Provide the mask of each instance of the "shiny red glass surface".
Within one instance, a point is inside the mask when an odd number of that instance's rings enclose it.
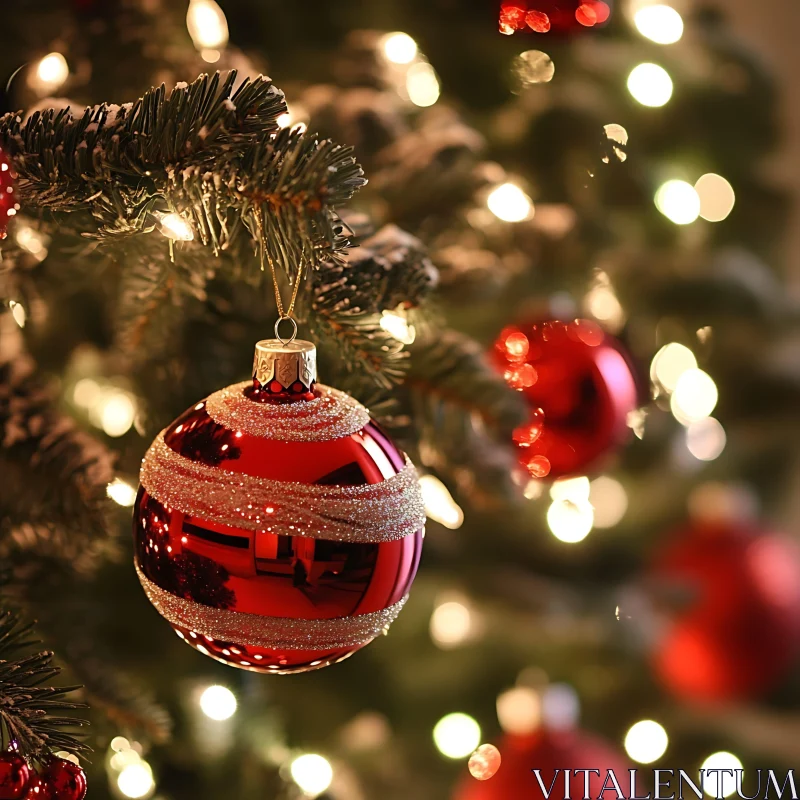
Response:
[[[541,34],[572,34],[603,25],[608,22],[612,11],[612,0],[505,0],[501,5],[499,16],[499,28],[502,33],[509,35],[517,31],[531,31]]]
[[[328,619],[379,611],[399,601],[409,590],[417,570],[422,546],[422,532],[391,542],[376,544],[346,543],[235,529],[164,507],[141,488],[134,508],[135,556],[144,574],[160,587],[176,595],[209,606],[265,616],[299,619]],[[405,458],[377,424],[370,422],[360,432],[337,440],[321,442],[283,442],[255,437],[228,429],[212,421],[201,402],[174,421],[165,434],[165,443],[183,456],[205,464],[270,479],[322,484],[353,485],[378,483],[403,469]],[[188,644],[213,657],[237,667],[272,673],[294,672],[321,667],[348,657],[359,647],[325,651],[269,650],[231,642],[210,640],[186,629],[177,631]]]
[[[631,368],[618,343],[593,322],[578,320],[570,323],[551,321],[523,327],[509,327],[502,332],[495,346],[495,359],[508,384],[524,394],[531,410],[529,421],[514,432],[514,440],[518,448],[520,462],[537,478],[582,474],[591,469],[602,456],[628,436],[627,415],[638,406],[637,382]]]
[[[0,800],[16,800],[25,796],[25,792],[31,777],[32,771],[23,756],[18,753],[8,752],[0,754]]]

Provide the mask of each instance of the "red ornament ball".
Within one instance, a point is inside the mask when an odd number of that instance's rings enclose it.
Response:
[[[44,792],[46,797],[51,796],[57,800],[84,800],[87,793],[87,780],[84,770],[77,764],[65,759],[53,758],[41,774],[41,782],[45,787]],[[41,792],[37,797],[42,798]],[[49,791],[49,796],[45,793]]]
[[[543,729],[532,734],[505,736],[497,746],[501,756],[501,765],[493,777],[485,781],[469,777],[462,780],[453,796],[454,800],[510,800],[518,798],[542,797],[543,793],[533,770],[537,769],[546,792],[553,785],[552,797],[564,797],[564,773],[569,771],[570,797],[584,797],[584,773],[572,774],[573,770],[596,769],[600,774],[589,772],[589,797],[600,797],[608,769],[613,771],[627,796],[630,789],[628,767],[625,759],[603,740],[579,730],[549,731]],[[614,794],[611,786],[609,782],[609,794]]]
[[[652,593],[668,611],[666,630],[653,652],[653,665],[656,676],[667,690],[683,700],[708,702],[749,698],[768,690],[785,674],[800,650],[800,545],[776,534],[759,532],[738,522],[706,521],[691,523],[675,535],[655,556],[648,575]]]
[[[414,468],[358,402],[341,392],[314,383],[313,344],[295,341],[288,355],[276,339],[258,343],[253,381],[225,388],[187,410],[158,437],[144,459],[133,521],[137,570],[148,597],[184,641],[202,653],[233,666],[259,672],[281,674],[316,669],[343,660],[381,634],[400,612],[417,570],[423,541],[424,509]]]
[[[17,800],[25,796],[25,792],[31,777],[32,771],[23,756],[14,752],[0,753],[0,800]]]
[[[44,781],[40,775],[33,774],[27,788],[27,792],[24,796],[26,800],[58,800],[54,790],[51,786]]]
[[[513,438],[518,448],[520,461],[534,478],[555,478],[588,472],[605,455],[623,442],[629,434],[627,416],[638,406],[638,384],[630,363],[623,353],[620,343],[591,321],[577,320],[572,322],[548,321],[525,327],[511,326],[503,330],[495,345],[494,357],[509,386],[523,393],[530,408],[529,420],[514,432]]]
[[[11,163],[4,151],[0,148],[0,239],[6,239],[8,223],[11,218],[16,215],[19,208],[15,195],[14,181],[16,176]]]

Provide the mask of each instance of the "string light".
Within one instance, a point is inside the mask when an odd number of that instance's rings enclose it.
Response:
[[[380,322],[381,328],[392,336],[396,340],[406,345],[411,345],[415,341],[416,333],[414,326],[409,323],[405,315],[394,311],[383,310]]]
[[[628,76],[627,87],[630,93],[636,101],[645,106],[652,107],[660,107],[665,105],[671,98],[673,91],[673,82],[665,69],[657,64],[649,63],[642,63],[635,67]]]
[[[620,482],[608,476],[600,476],[591,482],[589,500],[593,508],[593,518],[594,526],[601,529],[612,528],[620,522],[626,513],[628,505],[628,498],[624,488]]]
[[[501,727],[505,733],[512,735],[525,735],[533,732],[540,726],[542,713],[542,702],[539,693],[530,687],[518,686],[505,691],[498,696],[496,703],[497,718]]]
[[[550,494],[553,501],[548,510],[547,515],[548,526],[555,537],[564,543],[576,543],[582,541],[592,530],[594,518],[594,511],[589,501],[590,485],[588,478],[584,477],[556,480],[550,490]]]
[[[691,369],[684,372],[677,382],[670,404],[671,410],[676,419],[684,425],[703,419],[711,414],[715,407],[718,399],[718,390],[712,378],[706,373],[699,369]]]
[[[190,0],[186,21],[188,31],[196,48],[201,51],[206,50],[220,50],[224,48],[228,41],[229,32],[226,17],[220,6],[213,0]]]
[[[295,758],[291,763],[290,768],[291,777],[301,790],[308,795],[315,797],[324,792],[329,788],[333,780],[333,770],[329,761],[321,755],[315,754],[305,754]]]
[[[634,17],[634,24],[641,35],[659,44],[673,44],[681,39],[684,29],[683,19],[678,11],[667,5],[657,4],[643,7],[636,11]]]
[[[419,478],[427,517],[450,529],[458,529],[463,524],[464,518],[463,511],[454,500],[447,488],[439,479],[431,475],[424,475]]]
[[[699,197],[700,203],[699,215],[704,219],[711,222],[720,222],[727,218],[733,209],[735,202],[735,195],[732,185],[723,177],[714,173],[706,173],[698,179],[694,187]]]
[[[36,260],[40,262],[46,258],[48,251],[49,238],[39,233],[30,226],[25,224],[21,220],[16,224],[15,231],[15,237],[18,245],[32,255]]]
[[[733,770],[733,775],[722,772],[702,775],[702,787],[705,794],[712,798],[727,797],[733,794],[736,790],[737,783],[736,776],[736,770],[741,770],[743,767],[741,762],[736,756],[729,752],[722,751],[710,755],[702,764],[702,770]]]
[[[413,38],[404,32],[393,32],[382,37],[381,44],[385,57],[391,62],[396,64],[403,65],[412,63],[417,56],[418,52],[418,48],[417,44]]]
[[[29,82],[32,88],[42,95],[51,93],[59,88],[67,79],[69,75],[69,66],[64,56],[57,52],[52,52],[41,59],[30,77]]]
[[[418,107],[428,107],[433,105],[438,101],[440,94],[440,87],[438,78],[435,71],[431,65],[424,61],[419,61],[410,66],[406,74],[406,92],[411,102]]]
[[[634,724],[627,733],[624,742],[625,749],[630,758],[642,764],[649,764],[659,759],[666,751],[668,744],[668,737],[665,729],[657,722],[650,720],[643,720]]]
[[[107,496],[119,505],[125,507],[132,507],[135,501],[137,493],[135,488],[120,478],[116,478],[107,485],[106,490]]]
[[[440,719],[434,728],[433,736],[436,747],[442,755],[452,759],[461,759],[470,756],[480,744],[481,734],[480,726],[475,719],[465,713],[451,713]]]
[[[231,718],[235,713],[237,709],[237,701],[235,695],[226,687],[218,685],[212,685],[205,689],[201,695],[199,701],[202,712],[211,719],[218,721],[222,721]]]
[[[531,218],[533,214],[533,205],[530,199],[521,188],[511,182],[507,182],[497,187],[488,195],[487,204],[490,211],[501,220],[507,222],[519,222]]]
[[[141,760],[136,763],[130,764],[124,767],[117,777],[117,787],[124,797],[136,800],[150,798],[155,791],[155,783],[151,767],[146,761]]]
[[[23,305],[15,301],[11,300],[9,303],[9,308],[11,315],[15,322],[20,328],[24,328],[27,318],[27,314]]]
[[[190,241],[194,239],[194,233],[190,224],[179,214],[173,212],[163,214],[159,216],[161,233],[166,237],[174,241]]]
[[[684,225],[694,222],[700,214],[700,198],[694,187],[686,181],[680,180],[669,180],[660,187],[655,196],[655,203],[658,210],[675,224]]]
[[[653,358],[650,369],[651,379],[659,384],[668,391],[673,391],[679,379],[686,371],[697,368],[697,361],[692,351],[684,345],[673,342],[662,347]]]
[[[726,445],[727,438],[723,427],[715,418],[707,417],[690,423],[687,427],[685,432],[687,449],[697,459],[703,461],[713,461],[721,455]]]
[[[591,316],[603,322],[608,329],[615,332],[621,328],[625,320],[625,314],[607,275],[603,272],[599,272],[595,278],[594,284],[587,293],[584,299],[584,306]]]
[[[447,649],[455,647],[469,640],[474,628],[472,614],[469,607],[463,602],[453,600],[442,603],[435,608],[430,621],[430,634],[433,642],[443,649]]]
[[[136,412],[136,408],[132,398],[127,392],[119,389],[111,389],[103,393],[102,399],[91,411],[90,417],[95,424],[102,429],[105,434],[114,438],[121,437],[132,427]]]

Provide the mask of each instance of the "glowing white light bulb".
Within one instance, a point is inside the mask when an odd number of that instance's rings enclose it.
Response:
[[[542,714],[542,702],[539,693],[529,687],[519,686],[510,689],[499,695],[496,702],[497,716],[501,727],[506,734],[517,735],[523,735],[531,733],[539,727]]]
[[[92,413],[93,419],[106,435],[116,438],[122,436],[132,427],[136,411],[135,405],[132,398],[122,390],[113,389],[103,393]]]
[[[333,779],[333,768],[327,759],[320,755],[314,754],[304,754],[294,759],[291,764],[290,771],[292,778],[302,791],[308,795],[317,796],[329,788]]]
[[[675,224],[684,225],[694,222],[700,214],[700,198],[694,187],[685,181],[679,180],[669,180],[660,187],[655,196],[655,203],[658,210]]]
[[[121,794],[134,800],[148,798],[153,794],[155,787],[152,770],[147,762],[139,760],[135,762],[124,766],[117,777],[117,786]]]
[[[190,35],[196,48],[200,50],[218,50],[224,48],[228,41],[228,27],[225,14],[215,0],[191,0],[187,13],[186,23]]]
[[[454,500],[447,488],[442,482],[432,475],[424,475],[419,478],[427,517],[451,529],[457,529],[463,524],[464,516],[463,511]]]
[[[403,32],[394,32],[385,35],[382,39],[381,43],[385,57],[391,62],[397,64],[410,64],[416,57],[418,52],[418,48],[414,38]]]
[[[423,60],[410,66],[406,74],[406,91],[411,102],[418,107],[429,107],[436,103],[440,95],[440,87],[438,78],[435,71],[431,65]]]
[[[708,221],[718,222],[727,218],[733,209],[735,202],[735,194],[732,186],[725,178],[714,173],[706,173],[698,179],[694,187],[700,199],[700,216]]]
[[[628,90],[635,100],[641,104],[650,107],[662,107],[670,100],[673,90],[673,83],[667,71],[659,65],[651,63],[643,63],[635,67],[629,75],[627,82]]]
[[[677,382],[670,404],[671,411],[677,420],[683,424],[687,425],[709,416],[715,408],[718,398],[718,390],[712,378],[706,373],[699,369],[691,369],[683,373]]]
[[[475,719],[465,713],[451,713],[439,720],[434,729],[433,736],[435,744],[440,753],[451,759],[459,759],[468,757],[479,746],[481,739],[481,728]]]
[[[465,603],[453,600],[441,603],[435,608],[430,621],[430,632],[432,640],[443,649],[455,647],[469,640],[474,629],[472,612]]]
[[[508,222],[519,222],[530,218],[533,213],[533,205],[530,199],[522,189],[513,183],[507,182],[497,187],[488,195],[487,204],[490,211],[501,220]]]
[[[42,58],[39,62],[29,81],[32,87],[40,94],[50,93],[57,89],[65,82],[69,75],[69,67],[65,58],[61,53],[53,52]]]
[[[671,44],[680,40],[683,34],[684,26],[683,20],[678,11],[667,5],[658,4],[642,7],[634,14],[634,23],[639,33],[658,44]]]
[[[214,720],[221,721],[226,720],[233,716],[237,709],[237,701],[235,696],[228,688],[218,685],[212,685],[204,690],[200,698],[200,706],[203,713],[208,717]]]
[[[729,752],[722,751],[710,755],[702,764],[701,770],[733,770],[735,774],[720,773],[704,774],[702,780],[702,788],[706,795],[713,798],[731,796],[736,790],[737,783],[735,771],[743,769],[741,761],[736,756]]]
[[[640,763],[649,764],[659,759],[666,751],[668,744],[668,737],[665,729],[657,722],[650,720],[643,720],[634,724],[627,733],[624,742],[625,749],[630,758]]]
[[[662,347],[653,358],[650,369],[651,379],[659,384],[668,391],[672,391],[683,373],[689,370],[697,368],[697,361],[692,351],[688,348],[681,344],[673,342]]]
[[[610,528],[618,524],[624,516],[628,506],[628,499],[624,488],[620,482],[608,476],[600,476],[591,482],[589,500],[594,510],[594,526],[598,528]]]
[[[690,453],[700,461],[713,461],[721,455],[725,447],[727,439],[723,426],[715,419],[711,417],[707,417],[690,423],[686,429],[686,446]]]
[[[590,503],[586,500],[579,500],[562,499],[554,500],[547,512],[547,523],[553,535],[562,542],[569,543],[577,543],[584,540],[592,530],[594,519],[594,512]]]
[[[116,478],[107,485],[106,492],[108,497],[118,504],[124,507],[132,507],[135,501],[137,492],[135,488],[120,478]]]
[[[9,303],[9,308],[11,315],[15,322],[20,328],[24,328],[27,318],[27,314],[25,308],[21,303],[11,300]]]
[[[380,321],[380,325],[383,330],[390,334],[393,338],[402,343],[408,345],[413,344],[416,337],[416,332],[414,326],[408,323],[405,315],[393,311],[383,310]]]
[[[171,212],[160,215],[160,229],[162,234],[168,238],[175,241],[189,241],[193,240],[194,236],[193,230],[190,224],[178,213]]]

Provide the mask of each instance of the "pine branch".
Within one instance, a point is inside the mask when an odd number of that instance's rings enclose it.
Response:
[[[89,749],[71,729],[84,727],[88,722],[62,713],[84,708],[85,705],[66,701],[65,696],[79,688],[74,686],[62,687],[43,686],[59,674],[61,669],[52,665],[53,654],[47,651],[28,653],[37,642],[31,635],[32,626],[21,622],[16,614],[5,610],[0,615],[0,716],[7,741],[16,741],[23,755],[43,761],[51,752],[62,751],[81,753]]]

